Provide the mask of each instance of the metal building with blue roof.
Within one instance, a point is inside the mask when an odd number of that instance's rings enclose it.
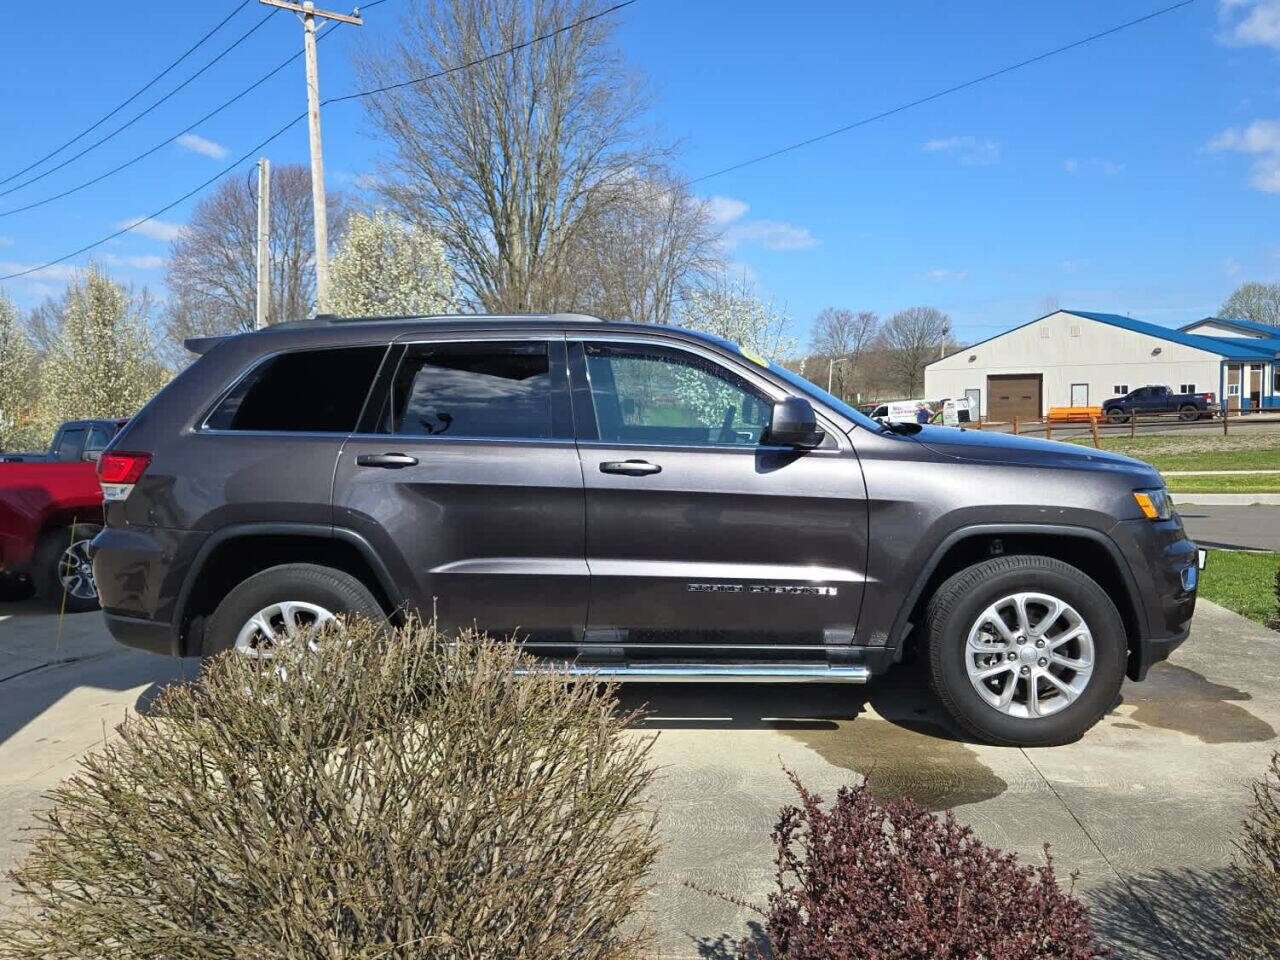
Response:
[[[1175,329],[1117,314],[1065,309],[1056,311],[938,359],[925,367],[925,395],[931,397],[969,397],[978,401],[982,413],[991,420],[1032,419],[1044,416],[1049,407],[1098,406],[1105,400],[1145,385],[1167,385],[1177,392],[1214,394],[1217,401],[1241,411],[1280,407],[1280,329],[1242,320],[1212,317]]]

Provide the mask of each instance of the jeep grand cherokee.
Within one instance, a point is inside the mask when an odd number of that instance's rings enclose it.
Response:
[[[410,611],[505,636],[581,675],[653,680],[866,681],[916,648],[942,704],[969,733],[999,744],[1046,745],[1075,739],[1114,705],[1125,673],[1136,681],[1186,637],[1195,602],[1197,557],[1156,471],[1139,461],[1069,445],[958,428],[876,423],[795,374],[713,336],[671,328],[548,315],[313,320],[188,343],[201,356],[130,421],[99,462],[107,525],[94,541],[94,571],[109,628],[125,644],[174,655],[210,655],[227,649],[258,658],[340,616],[396,617]]]

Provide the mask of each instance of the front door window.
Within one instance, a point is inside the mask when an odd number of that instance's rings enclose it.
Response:
[[[771,404],[760,392],[726,369],[698,355],[654,344],[586,344],[585,355],[591,400],[599,440],[610,443],[700,446],[758,446],[770,420]]]

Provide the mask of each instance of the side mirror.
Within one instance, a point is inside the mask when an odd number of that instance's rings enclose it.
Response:
[[[82,460],[90,462],[98,462],[102,452],[98,450],[93,450],[91,451],[85,451],[82,455]]]
[[[808,400],[798,397],[789,397],[774,404],[769,426],[763,438],[765,444],[810,449],[821,444],[824,434],[817,424],[815,413]]]

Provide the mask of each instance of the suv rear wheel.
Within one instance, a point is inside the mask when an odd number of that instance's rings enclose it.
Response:
[[[385,614],[368,588],[353,576],[339,570],[314,564],[295,563],[271,567],[248,578],[231,590],[216,608],[205,630],[201,654],[207,657],[232,648],[251,658],[269,656],[276,643],[307,642],[317,629],[339,616],[361,616],[376,621],[385,620]]]
[[[988,560],[955,574],[942,585],[929,604],[927,620],[931,684],[945,708],[966,731],[990,743],[1014,746],[1050,746],[1077,740],[1113,706],[1123,679],[1128,649],[1122,619],[1105,591],[1081,570],[1054,558],[1019,555]]]

